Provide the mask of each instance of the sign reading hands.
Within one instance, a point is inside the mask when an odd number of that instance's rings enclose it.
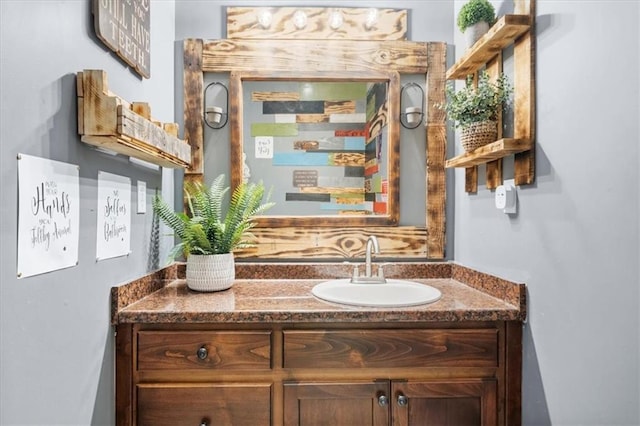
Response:
[[[78,265],[79,228],[79,166],[45,159],[19,153],[18,160],[19,198],[18,213],[18,252],[17,273],[18,279]]]

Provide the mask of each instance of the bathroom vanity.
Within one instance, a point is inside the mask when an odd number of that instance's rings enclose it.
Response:
[[[352,266],[343,264],[310,264],[237,263],[234,287],[220,293],[197,293],[187,289],[180,264],[112,289],[113,321],[116,332],[116,408],[118,425],[320,425],[398,425],[437,424],[520,425],[521,345],[522,323],[526,316],[525,287],[454,263],[395,263],[385,265],[385,275],[429,284],[443,293],[439,301],[425,305],[389,308],[351,306],[328,303],[311,295],[313,286],[325,280],[349,276]]]

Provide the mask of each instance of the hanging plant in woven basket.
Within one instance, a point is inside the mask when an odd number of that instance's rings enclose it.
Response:
[[[493,142],[497,139],[497,121],[486,120],[488,121],[475,122],[470,124],[466,127],[462,128],[461,133],[461,144],[466,152],[470,152],[476,149]]]
[[[508,103],[512,92],[512,88],[504,74],[500,75],[493,83],[486,72],[482,72],[479,76],[477,86],[473,82],[471,75],[467,80],[464,88],[456,92],[452,84],[447,86],[446,91],[448,100],[446,104],[438,106],[446,111],[449,119],[453,121],[456,128],[461,130],[461,142],[465,151],[469,152],[495,141],[497,137],[497,126],[498,118],[502,110]]]

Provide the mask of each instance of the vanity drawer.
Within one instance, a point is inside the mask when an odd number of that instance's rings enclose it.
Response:
[[[193,332],[183,331],[140,331],[137,335],[137,370],[184,369],[215,369],[238,370],[267,370],[271,368],[271,331],[197,331]]]
[[[284,368],[373,368],[467,366],[480,367],[496,367],[498,363],[498,329],[448,330],[435,330],[413,329],[391,330],[378,330],[284,331]]]
[[[271,385],[258,383],[238,384],[186,384],[182,385],[144,384],[137,386],[137,425],[171,426],[180,425],[245,425],[266,426],[270,425],[271,413]]]

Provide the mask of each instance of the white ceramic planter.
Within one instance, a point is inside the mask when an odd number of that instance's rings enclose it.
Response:
[[[485,34],[487,33],[490,28],[488,22],[481,21],[467,28],[464,32],[465,39],[467,47],[468,48],[472,47],[475,43],[478,40]]]
[[[233,253],[225,253],[227,254],[205,255],[191,255],[187,256],[186,275],[187,286],[193,290],[206,292],[226,290],[231,287],[235,279],[235,265]]]

